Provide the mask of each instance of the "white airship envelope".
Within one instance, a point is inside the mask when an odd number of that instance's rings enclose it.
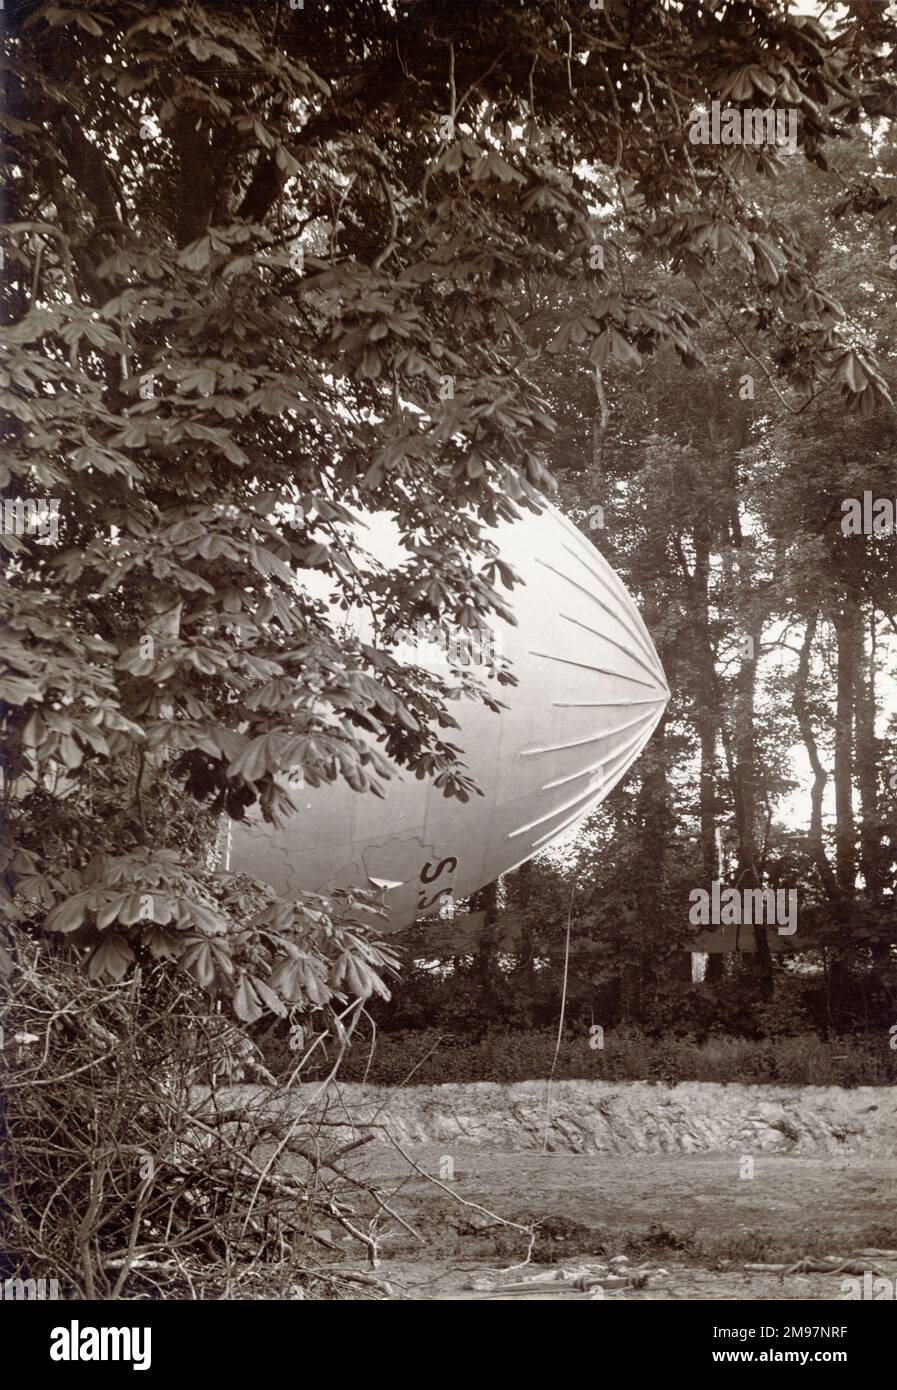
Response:
[[[499,526],[490,534],[521,579],[510,595],[517,626],[494,617],[489,620],[501,656],[511,662],[518,686],[486,682],[508,708],[498,715],[471,699],[451,703],[450,710],[461,726],[442,735],[464,750],[464,762],[484,793],[462,804],[433,785],[397,768],[382,800],[338,782],[293,793],[298,810],[282,830],[264,823],[260,816],[233,827],[229,864],[233,871],[250,873],[271,884],[283,897],[353,885],[379,891],[389,916],[382,929],[394,931],[438,911],[443,899],[464,897],[531,857],[598,805],[637,757],[661,717],[669,692],[655,648],[633,602],[619,578],[586,537],[552,507]],[[408,560],[393,521],[377,516],[363,536],[364,547],[386,563]],[[407,656],[431,668],[435,661]],[[485,681],[484,667],[473,673]]]

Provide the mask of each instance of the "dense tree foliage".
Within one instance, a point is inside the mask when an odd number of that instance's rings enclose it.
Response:
[[[806,234],[765,191],[808,162],[825,172],[828,144],[894,114],[893,23],[878,7],[852,2],[829,29],[777,1],[442,3],[177,4],[150,10],[136,0],[91,0],[81,5],[11,4],[5,127],[10,175],[5,228],[4,495],[60,499],[60,544],[4,533],[5,786],[12,836],[5,863],[14,919],[73,935],[97,974],[118,978],[147,955],[179,961],[206,988],[232,997],[243,1019],[370,993],[389,959],[362,928],[319,899],[285,905],[214,872],[217,822],[257,803],[273,818],[291,809],[280,774],[299,765],[310,783],[343,777],[361,794],[382,791],[388,756],[465,798],[473,788],[451,734],[449,690],[340,631],[338,607],[364,601],[382,629],[432,617],[473,627],[512,602],[513,577],[481,528],[550,488],[549,464],[587,440],[600,501],[614,479],[605,409],[624,392],[633,406],[619,448],[630,455],[646,434],[645,361],[654,356],[684,416],[690,402],[673,370],[718,366],[724,339],[776,357],[769,371],[788,391],[829,392],[865,420],[890,399],[868,335],[855,331]],[[742,481],[722,434],[713,458],[683,443],[685,421],[649,432],[680,439],[677,453],[655,444],[624,477],[626,505],[646,504],[619,546],[667,660],[691,623],[707,658],[731,632],[758,634],[771,617],[754,594],[762,559],[737,526]],[[663,915],[672,805],[672,760],[685,736],[671,722],[634,791],[645,913]],[[742,107],[777,102],[799,112],[799,153],[692,143],[690,110],[717,99]],[[733,686],[741,713],[730,739],[740,870],[756,872],[757,732],[750,663]],[[350,538],[355,509],[395,512],[414,552],[407,566],[383,573]],[[843,217],[890,216],[893,204],[862,168],[840,193]],[[336,609],[311,599],[300,576],[313,568],[331,580]],[[719,548],[724,536],[729,610],[715,612]],[[724,683],[704,731],[706,755],[723,728]],[[596,405],[571,404],[564,377],[581,390],[585,367]],[[713,330],[721,295],[736,318]],[[578,442],[556,419],[588,423]],[[763,593],[786,601],[770,568]]]
[[[890,410],[861,421],[844,414],[837,385],[794,375],[794,321],[787,315],[755,334],[753,296],[747,280],[716,270],[684,285],[673,264],[632,256],[625,273],[662,296],[680,284],[686,309],[702,319],[695,336],[707,366],[700,378],[668,354],[605,371],[601,396],[589,371],[571,372],[549,355],[539,359],[540,383],[561,426],[551,452],[565,510],[577,516],[641,598],[674,693],[663,728],[560,864],[529,867],[507,885],[507,911],[523,928],[481,1015],[475,961],[441,981],[426,970],[381,1017],[398,1025],[438,1020],[531,1028],[548,1022],[561,994],[567,899],[573,887],[573,955],[567,1017],[574,1029],[631,1022],[656,1031],[773,1033],[858,1026],[887,1033],[897,1002],[897,800],[895,657],[897,594],[893,533],[856,535],[844,527],[846,498],[894,499],[897,426]],[[830,148],[831,171],[794,160],[774,185],[756,177],[749,185],[759,208],[770,204],[799,237],[819,287],[841,300],[851,339],[879,352],[893,393],[894,257],[886,190],[894,186],[897,156],[890,123],[878,122],[844,133]],[[747,886],[795,887],[801,956],[781,956],[709,957],[706,984],[692,985],[687,953],[689,891],[716,878]],[[874,209],[844,199],[844,188],[883,190]],[[545,304],[534,337],[551,321]]]

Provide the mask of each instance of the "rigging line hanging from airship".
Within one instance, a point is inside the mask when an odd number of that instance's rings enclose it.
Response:
[[[380,891],[387,916],[380,929],[393,932],[438,911],[441,902],[467,896],[532,857],[593,810],[616,785],[644,747],[662,715],[670,693],[654,646],[635,604],[616,573],[583,533],[547,503],[543,511],[489,529],[500,553],[520,576],[512,597],[516,626],[496,616],[490,619],[496,646],[510,663],[519,684],[501,691],[507,708],[497,713],[468,698],[456,708],[459,729],[452,734],[483,794],[463,804],[397,766],[383,799],[359,793],[341,781],[303,790],[296,813],[278,830],[258,814],[232,827],[229,867],[265,880],[285,898],[351,886]],[[385,564],[407,560],[396,526],[387,517],[366,517],[365,547]],[[447,672],[450,652],[441,657]]]

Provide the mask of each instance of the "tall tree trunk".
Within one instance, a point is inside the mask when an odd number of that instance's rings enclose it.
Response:
[[[808,847],[830,902],[836,902],[838,894],[836,877],[825,850],[822,828],[822,814],[823,800],[828,774],[820,758],[808,704],[808,690],[811,657],[818,624],[818,614],[814,611],[807,620],[794,687],[794,711],[815,779],[810,789],[811,809],[808,837]]]
[[[858,651],[861,645],[861,613],[855,599],[847,598],[842,609],[835,613],[834,624],[837,641],[837,686],[834,755],[835,808],[836,814],[835,839],[835,870],[839,889],[845,898],[852,898],[855,888],[856,864],[856,828],[853,803],[853,735],[855,690],[858,671]]]
[[[663,920],[666,909],[665,892],[669,838],[673,824],[668,776],[669,750],[666,737],[666,715],[664,715],[640,760],[641,782],[636,802],[636,819],[638,827],[638,845],[633,864],[633,880],[637,895],[637,915],[653,925]],[[627,958],[621,962],[619,998],[621,1020],[638,1018],[641,1011],[646,974],[638,948],[638,942],[634,939]],[[676,949],[668,966],[671,976],[688,982],[691,976],[691,953]]]
[[[829,978],[830,1012],[835,1023],[845,1022],[846,994],[848,969],[847,950],[851,932],[856,885],[856,828],[853,800],[854,722],[856,686],[863,642],[861,609],[854,594],[848,592],[842,606],[835,610],[832,619],[837,641],[837,683],[834,752],[835,816],[835,874],[838,890],[838,907],[839,939],[833,951]]]
[[[737,837],[737,884],[740,890],[760,887],[758,844],[758,805],[755,724],[757,669],[762,629],[762,619],[753,595],[754,566],[751,539],[742,536],[737,511],[733,511],[733,528],[738,557],[738,603],[742,644],[741,662],[736,682],[734,721],[734,807]],[[755,948],[755,967],[762,997],[768,1000],[774,995],[774,976],[766,925],[754,923],[753,929]]]
[[[876,701],[875,681],[876,647],[876,614],[873,606],[869,623],[869,646],[863,641],[858,652],[855,692],[856,724],[856,770],[860,810],[860,866],[865,886],[865,895],[873,904],[880,901],[884,885],[882,830],[878,792],[878,749],[875,731]]]
[[[493,982],[493,973],[495,966],[495,925],[497,914],[498,880],[488,884],[471,896],[469,906],[470,912],[485,912],[485,918],[479,937],[474,962],[474,972],[484,986],[489,987]]]
[[[528,860],[504,880],[506,892],[521,918],[521,928],[516,957],[516,969],[518,977],[522,977],[522,985],[528,1000],[533,998],[535,979],[535,944],[533,930],[527,910],[532,878],[532,860]]]
[[[697,697],[696,718],[700,747],[699,814],[699,836],[702,885],[709,889],[711,882],[719,876],[719,857],[717,841],[716,798],[716,761],[719,717],[716,699],[716,672],[710,632],[709,601],[710,545],[710,529],[706,515],[702,515],[693,528],[693,540],[695,555],[693,586],[696,621],[700,630],[699,652],[702,671],[701,691]],[[716,952],[708,957],[705,980],[709,983],[723,979],[725,972],[725,954]]]
[[[863,879],[867,923],[874,921],[877,930],[883,930],[885,917],[884,888],[886,879],[884,837],[878,782],[879,757],[875,726],[876,716],[876,609],[873,603],[869,610],[868,645],[864,634],[858,654],[855,694],[856,728],[855,763],[860,812],[859,845],[859,864]],[[867,982],[874,1013],[888,1007],[889,999],[885,981],[890,955],[890,941],[883,934],[872,938],[870,945],[872,969]]]

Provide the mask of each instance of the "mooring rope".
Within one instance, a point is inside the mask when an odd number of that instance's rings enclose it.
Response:
[[[559,1055],[563,1032],[567,994],[569,960],[573,903],[576,885],[575,879],[571,888],[566,931],[565,950],[561,1006],[556,1046],[547,1086],[545,1126],[543,1138],[542,1154],[547,1153],[548,1135],[551,1120],[551,1090]]]

